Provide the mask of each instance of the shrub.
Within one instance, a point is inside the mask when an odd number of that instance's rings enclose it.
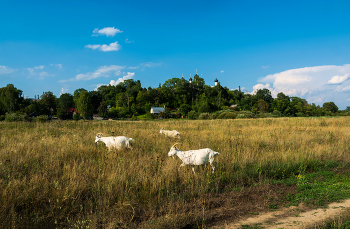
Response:
[[[235,119],[237,116],[238,115],[232,112],[228,112],[225,116],[224,118],[227,119]]]
[[[256,118],[256,115],[253,113],[249,111],[240,111],[239,114],[243,114],[247,117],[245,118]]]
[[[298,117],[304,117],[304,114],[301,112],[297,112],[296,115]]]
[[[199,119],[203,120],[210,119],[210,114],[208,113],[201,113],[198,118]]]
[[[280,111],[276,110],[275,109],[272,113],[273,116],[276,117],[281,117],[282,115],[282,113]]]
[[[218,119],[235,119],[237,115],[236,113],[232,112],[224,112],[220,114],[217,118]]]
[[[73,115],[73,120],[77,121],[80,120],[80,115],[81,114],[77,113]]]
[[[245,114],[238,114],[236,118],[238,119],[247,118]]]
[[[209,119],[216,119],[217,117],[218,116],[214,113],[210,113],[212,114],[209,114]]]
[[[198,115],[195,111],[191,111],[189,112],[188,113],[188,118],[192,120],[197,119]]]
[[[49,120],[48,116],[46,115],[39,115],[41,116],[37,117],[36,121],[39,122],[45,122]]]
[[[0,121],[4,121],[5,119],[5,115],[1,115],[0,117]]]
[[[23,115],[16,113],[6,113],[5,117],[5,121],[8,122],[23,121],[24,119],[23,120]]]

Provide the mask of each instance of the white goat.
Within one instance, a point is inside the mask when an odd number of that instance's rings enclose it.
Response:
[[[124,136],[110,137],[102,137],[103,134],[101,133],[96,134],[95,143],[102,142],[104,142],[109,151],[110,151],[114,148],[116,148],[118,150],[122,148],[127,148],[132,149],[131,144],[130,146],[130,141],[135,141],[131,138],[128,138]]]
[[[165,130],[163,127],[160,131],[160,134],[165,134],[163,135],[175,138],[180,138],[180,133],[178,131],[174,130]]]
[[[189,165],[191,166],[194,173],[195,173],[194,166],[197,165],[204,165],[209,163],[212,167],[212,171],[214,174],[215,167],[217,163],[217,162],[214,161],[216,155],[219,155],[219,153],[212,150],[208,148],[196,150],[182,151],[178,149],[178,148],[174,146],[179,143],[175,143],[171,148],[168,154],[168,156],[172,156],[174,159],[174,155],[177,155],[182,161],[182,163],[179,168],[179,171],[182,166]]]

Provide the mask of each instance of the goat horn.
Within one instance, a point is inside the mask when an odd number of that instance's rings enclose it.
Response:
[[[175,143],[171,148],[176,147],[174,146],[181,143]]]

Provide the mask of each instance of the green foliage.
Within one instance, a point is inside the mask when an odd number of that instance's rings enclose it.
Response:
[[[35,121],[40,122],[45,122],[49,120],[49,117],[46,115],[41,115],[35,119],[37,120]]]
[[[42,92],[44,93],[40,96],[40,100],[39,102],[41,105],[43,109],[43,114],[50,115],[51,115],[55,114],[56,110],[56,96],[54,96],[52,92],[48,91],[49,92]]]
[[[192,109],[190,105],[186,104],[182,104],[179,108],[178,110],[182,115],[186,116]]]
[[[228,112],[223,112],[220,114],[219,115],[217,118],[218,119],[235,119],[237,116],[238,115],[234,112],[226,111]]]
[[[75,113],[73,116],[73,120],[77,121],[80,120],[80,114],[79,113]]]
[[[193,120],[197,119],[198,117],[198,116],[197,112],[193,111],[190,111],[188,114],[188,119]]]
[[[280,111],[276,110],[275,109],[272,113],[273,116],[276,117],[281,117],[282,115],[282,113]]]
[[[0,121],[4,121],[5,119],[5,115],[0,115]]]
[[[198,118],[199,119],[204,120],[211,119],[210,116],[210,114],[208,113],[201,113]]]
[[[243,119],[247,118],[245,114],[238,114],[236,118],[239,119]]]
[[[326,110],[331,112],[334,113],[338,112],[338,107],[333,103],[335,102],[327,102],[323,104],[323,108]]]
[[[6,113],[5,117],[5,121],[8,122],[23,121],[25,121],[25,118],[23,114],[15,113]]]
[[[79,99],[78,97],[76,104],[77,102],[77,109],[80,114],[84,119],[84,120],[87,119],[92,116],[93,112],[93,108],[91,102],[89,93],[86,91],[82,91],[79,95]]]

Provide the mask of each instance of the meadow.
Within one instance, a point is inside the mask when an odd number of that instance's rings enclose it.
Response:
[[[166,120],[144,121],[53,121],[44,123],[36,122],[0,122],[0,210],[0,228],[169,228],[199,228],[206,224],[205,211],[216,208],[209,203],[211,198],[216,198],[221,195],[239,195],[244,189],[271,184],[271,181],[284,181],[288,178],[301,179],[304,174],[324,168],[346,167],[350,159],[350,117],[340,117],[338,118],[290,118],[222,120]],[[216,173],[212,174],[209,166],[198,166],[194,175],[189,167],[184,167],[179,171],[180,159],[167,156],[172,145],[177,142],[180,150],[209,148],[220,153],[216,159],[217,163]],[[107,136],[124,136],[134,138],[133,150],[123,150],[108,152],[103,143],[94,144],[95,136],[100,132]],[[162,128],[179,131],[182,137],[177,140],[160,135],[158,131]]]

